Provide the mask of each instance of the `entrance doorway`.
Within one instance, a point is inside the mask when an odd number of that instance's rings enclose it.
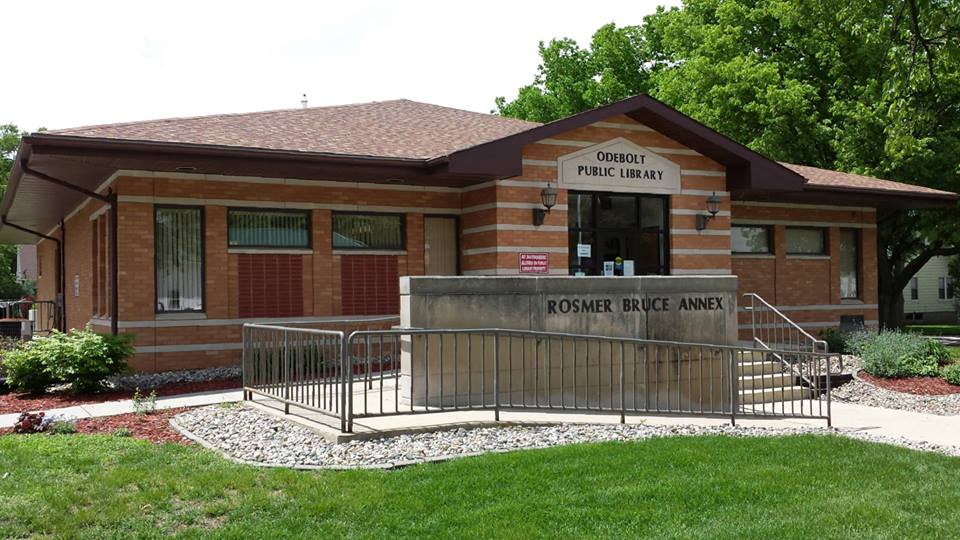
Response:
[[[455,216],[425,216],[424,221],[424,253],[425,275],[434,276],[459,275],[458,220]]]
[[[604,275],[605,271],[620,275],[634,275],[664,275],[668,273],[667,238],[668,198],[664,196],[587,192],[570,192],[568,206],[569,252],[569,270],[571,275]]]

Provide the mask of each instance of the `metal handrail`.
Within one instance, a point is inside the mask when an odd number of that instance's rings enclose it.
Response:
[[[820,374],[826,353],[775,348],[760,340],[758,347],[621,337],[577,333],[495,328],[395,328],[346,332],[250,323],[244,325],[244,400],[256,394],[281,402],[286,413],[291,405],[339,418],[342,432],[351,432],[354,418],[460,410],[492,410],[497,421],[501,410],[560,410],[619,413],[622,423],[627,413],[726,416],[734,424],[738,416],[765,416],[823,418],[830,422],[829,369],[824,393],[821,381],[812,382],[803,373]],[[772,353],[809,382],[807,393],[794,394],[796,383],[782,371],[770,372],[766,360]]]
[[[781,359],[788,355],[793,355],[797,363],[807,366],[811,373],[819,370],[820,361],[826,358],[826,354],[813,351],[803,351],[772,349],[768,346],[756,347],[609,336],[575,333],[493,328],[434,329],[412,328],[396,328],[387,330],[355,331],[347,336],[345,343],[347,366],[343,374],[347,379],[344,392],[348,397],[348,403],[345,408],[347,432],[351,431],[355,415],[362,417],[436,412],[444,410],[479,409],[493,410],[495,420],[499,420],[501,409],[572,409],[563,405],[563,391],[574,392],[573,410],[585,410],[607,412],[619,412],[622,422],[627,411],[632,412],[662,414],[687,414],[711,416],[719,415],[717,410],[703,411],[704,404],[700,402],[700,410],[679,408],[670,408],[670,399],[674,397],[679,405],[680,394],[669,394],[669,381],[667,388],[667,408],[662,410],[658,397],[656,404],[646,408],[635,405],[626,408],[624,401],[624,368],[629,367],[635,378],[639,365],[635,363],[629,366],[624,366],[624,346],[647,349],[666,348],[671,352],[664,362],[680,361],[680,350],[699,351],[699,367],[703,370],[704,352],[708,351],[707,361],[723,358],[726,365],[720,377],[720,386],[730,386],[725,398],[728,408],[721,416],[728,416],[733,424],[738,416],[769,416],[823,418],[830,424],[830,374],[828,369],[825,374],[827,378],[826,391],[818,384],[810,383],[811,397],[791,399],[789,409],[784,402],[778,413],[775,406],[740,401],[740,392],[757,391],[762,393],[777,390],[776,384],[764,379],[749,378],[742,380],[742,366],[746,358],[753,358],[755,354],[766,355],[773,352]],[[610,355],[609,377],[607,381],[611,394],[609,406],[576,407],[576,377],[573,381],[573,387],[561,387],[560,407],[550,401],[546,404],[517,404],[509,396],[506,403],[501,401],[501,389],[505,387],[508,397],[515,387],[509,373],[513,370],[515,359],[524,367],[523,350],[527,340],[532,340],[537,347],[545,343],[546,350],[542,359],[544,376],[551,372],[551,366],[557,368],[556,359],[550,355],[550,341],[559,346],[559,379],[563,381],[564,341],[573,341],[573,371],[577,370],[577,342],[595,343],[598,347],[596,351],[600,354],[600,343],[604,346]],[[439,361],[439,372],[435,376],[437,382],[431,383],[430,361],[431,349],[429,340],[425,342],[420,352],[427,371],[417,375],[426,387],[421,388],[423,403],[416,409],[411,397],[406,409],[401,410],[395,398],[392,411],[382,408],[384,371],[379,368],[381,401],[374,398],[372,411],[368,410],[367,392],[363,392],[362,410],[356,413],[353,401],[354,374],[362,369],[364,388],[372,381],[369,368],[364,368],[364,354],[356,354],[358,348],[365,346],[367,366],[370,366],[370,344],[379,345],[381,355],[385,344],[399,347],[402,338],[415,336],[441,336],[434,358]],[[443,379],[452,377],[453,385],[463,373],[456,371],[463,368],[455,363],[452,371],[443,368],[444,342],[442,336],[467,336],[467,357],[472,356],[469,352],[473,337],[480,338],[482,347],[487,347],[487,339],[492,337],[492,353],[493,371],[490,375],[493,393],[492,404],[481,398],[479,403],[457,404],[457,389],[453,388],[452,403],[444,404],[444,397],[451,399],[443,390]],[[397,393],[400,386],[400,379],[415,376],[414,371],[403,374],[398,370],[391,375],[397,380],[392,392]],[[513,338],[520,339],[521,355],[519,359],[515,357]],[[674,379],[674,390],[679,391],[681,385],[693,385],[693,383]],[[456,349],[458,342],[455,338],[447,347],[453,347],[453,359],[459,357]],[[613,391],[619,389],[619,409],[614,406]],[[429,387],[434,384],[439,384],[439,395],[431,394]],[[616,359],[619,360],[619,383],[616,382]],[[507,374],[500,373],[504,362],[508,362]],[[814,412],[814,402],[820,402],[820,413]],[[505,359],[500,358],[502,350],[501,341],[506,348]],[[481,377],[479,394],[483,395],[483,382]],[[687,360],[692,365],[696,360],[691,355]],[[794,409],[794,401],[799,402],[799,412]],[[431,397],[440,400],[440,404],[430,402]],[[469,363],[464,373],[472,373]],[[619,358],[613,350],[618,347],[620,351]],[[804,412],[804,405],[809,402],[808,412]],[[656,361],[658,366],[662,364],[658,354]],[[826,407],[826,414],[822,413],[824,403]],[[378,400],[381,408],[376,411]],[[473,390],[467,387],[467,395]],[[643,364],[646,371],[646,357]],[[825,396],[825,403],[819,399]],[[385,336],[393,339],[384,340]]]
[[[810,350],[813,352],[829,352],[827,342],[817,338],[810,334],[784,314],[774,306],[755,293],[745,293],[743,296],[750,299],[750,306],[745,306],[745,310],[752,313],[751,324],[752,337],[754,342],[762,344],[763,348],[768,346],[759,337],[758,332],[757,321],[754,315],[757,311],[756,301],[759,301],[762,306],[774,314],[781,320],[777,321],[787,325],[809,341],[810,341],[812,346]],[[816,349],[821,346],[821,351]]]
[[[779,353],[774,351],[759,338],[754,338],[754,342],[759,343],[766,353],[779,360],[781,364],[803,380],[810,388],[814,388],[817,386],[807,376],[803,374],[801,370],[797,369],[794,364],[786,360],[782,352]]]
[[[60,328],[62,317],[61,308],[53,300],[2,299],[0,303],[0,318],[15,320],[31,320],[33,325],[32,333],[39,334],[47,333],[52,330]],[[35,311],[35,319],[29,318],[29,311]]]

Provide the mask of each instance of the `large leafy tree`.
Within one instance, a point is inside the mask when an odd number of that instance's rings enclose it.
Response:
[[[542,62],[532,84],[521,89],[516,100],[496,99],[498,113],[543,122],[644,91],[725,134],[775,159],[858,173],[954,191],[960,190],[960,3],[953,0],[880,0],[862,3],[843,0],[688,0],[682,8],[659,11],[645,18],[642,25],[620,28],[607,25],[599,30],[586,50],[566,38],[541,45]],[[960,253],[960,216],[955,208],[917,211],[887,210],[879,212],[879,273],[881,322],[888,327],[901,323],[902,291],[916,271],[933,256]],[[611,66],[627,58],[620,70]]]

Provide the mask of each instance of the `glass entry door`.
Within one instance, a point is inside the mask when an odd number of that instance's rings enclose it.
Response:
[[[570,260],[569,267],[571,275],[604,275],[604,270],[611,271],[616,275],[630,275],[631,267],[633,275],[658,275],[667,273],[668,267],[666,254],[667,208],[667,198],[661,196],[583,192],[569,192],[568,208],[569,248]]]

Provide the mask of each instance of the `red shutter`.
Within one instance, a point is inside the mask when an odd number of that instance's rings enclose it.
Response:
[[[390,315],[399,314],[399,284],[398,261],[397,256],[381,255],[346,255],[341,257],[341,274],[342,310],[344,315]]]
[[[239,313],[240,317],[271,317],[300,316],[304,315],[303,294],[303,263],[301,255],[269,254],[238,254]]]

